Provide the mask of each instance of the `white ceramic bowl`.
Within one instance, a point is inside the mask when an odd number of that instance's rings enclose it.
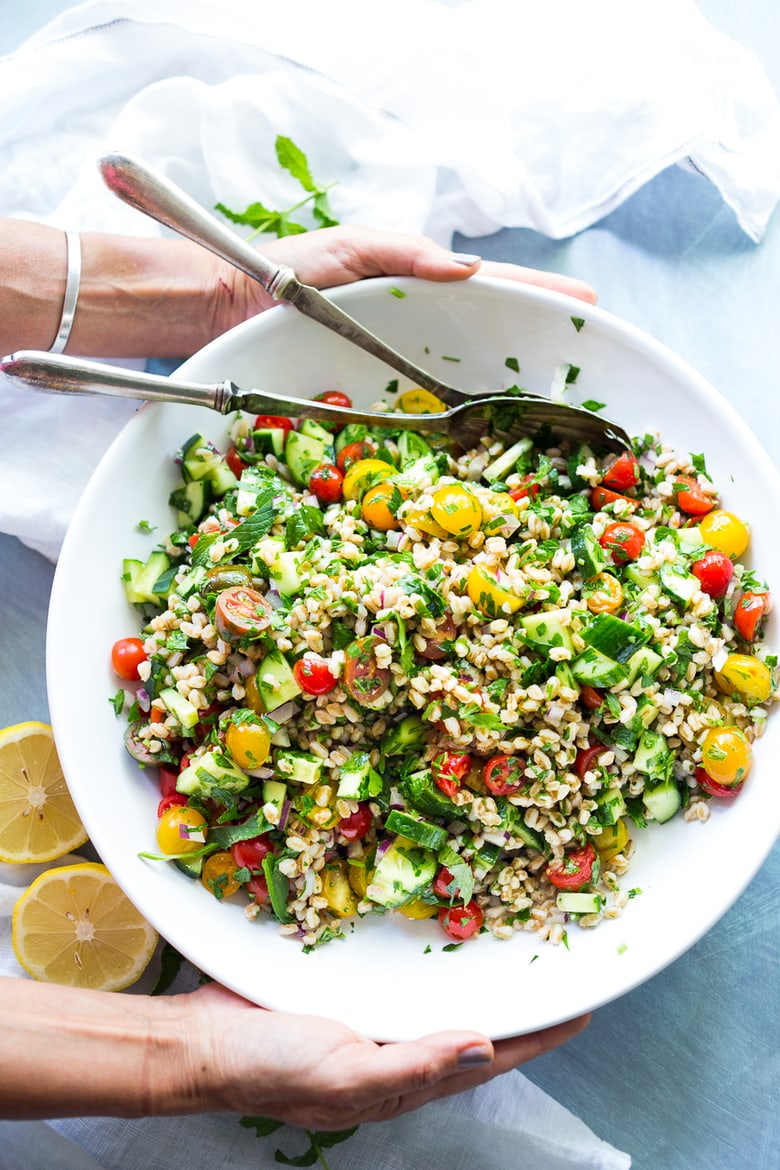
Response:
[[[273,1009],[328,1014],[379,1040],[405,1039],[450,1026],[474,1027],[495,1038],[534,1030],[594,1008],[637,986],[684,952],[726,912],[761,866],[780,830],[775,761],[780,753],[780,714],[770,717],[766,733],[756,746],[753,771],[740,797],[728,808],[714,803],[709,822],[688,824],[681,818],[641,833],[626,887],[641,889],[620,918],[591,931],[569,930],[569,949],[540,942],[529,933],[501,943],[487,936],[449,953],[437,924],[390,915],[359,922],[348,938],[304,955],[296,942],[281,937],[270,919],[248,924],[241,905],[219,902],[169,864],[141,860],[139,850],[155,850],[156,776],[140,771],[122,748],[122,726],[108,700],[118,687],[108,660],[113,641],[137,631],[137,616],[124,600],[120,577],[122,557],[146,557],[156,539],[137,531],[140,519],[157,526],[160,536],[173,526],[166,500],[177,475],[171,456],[188,435],[200,429],[220,444],[226,421],[202,409],[167,406],[142,407],[106,454],[85,492],[65,541],[53,589],[48,632],[48,681],[52,720],[65,774],[93,843],[129,897],[168,940],[202,970],[248,998]],[[484,278],[455,285],[381,279],[345,287],[332,294],[336,301],[418,363],[467,388],[504,386],[518,380],[529,390],[547,393],[557,363],[569,362],[582,368],[570,400],[596,399],[633,434],[657,430],[682,452],[702,452],[727,505],[753,525],[752,563],[768,582],[780,582],[776,519],[780,511],[780,480],[761,447],[731,407],[699,375],[654,340],[604,312],[548,291]],[[219,338],[184,364],[182,374],[197,380],[233,379],[244,386],[310,397],[327,388],[345,389],[358,404],[374,401],[395,374],[287,306],[273,310]],[[509,356],[520,361],[520,379],[504,364]],[[585,328],[575,330],[571,317],[585,317]]]

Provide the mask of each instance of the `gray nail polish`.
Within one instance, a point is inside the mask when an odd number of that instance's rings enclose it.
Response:
[[[470,267],[481,261],[481,256],[455,252],[454,252],[450,254],[453,261],[464,266]]]
[[[475,1045],[460,1052],[458,1058],[458,1066],[462,1069],[471,1069],[491,1063],[493,1058],[491,1050],[487,1047],[483,1045]]]

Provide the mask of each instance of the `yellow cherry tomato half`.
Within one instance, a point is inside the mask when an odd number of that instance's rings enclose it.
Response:
[[[176,855],[196,852],[204,846],[207,834],[207,822],[201,813],[188,806],[174,806],[165,811],[159,820],[156,832],[157,842],[161,852],[167,855]]]
[[[363,518],[370,527],[379,531],[387,531],[401,529],[401,523],[397,515],[397,511],[404,499],[408,498],[411,490],[409,486],[385,481],[368,489],[362,499],[361,509]]]
[[[339,917],[345,918],[354,916],[357,912],[358,901],[349,879],[347,862],[342,860],[327,863],[321,871],[320,876],[322,884],[322,894],[331,910]]]
[[[347,874],[350,887],[360,900],[365,899],[372,875],[372,869],[368,866],[365,854],[363,857],[351,858],[347,865]]]
[[[749,704],[762,703],[768,699],[773,689],[772,672],[766,664],[754,656],[734,653],[729,655],[721,668],[715,672],[715,683],[721,691],[731,695],[735,694],[743,701]]]
[[[433,503],[431,509],[431,516],[447,533],[460,539],[466,539],[480,529],[484,515],[479,503],[473,495],[458,482],[437,488],[433,493]]]
[[[623,601],[623,589],[618,579],[608,572],[601,572],[588,580],[585,584],[584,591],[588,610],[593,614],[606,613],[614,614],[620,609]]]
[[[731,559],[738,558],[744,554],[750,542],[749,530],[743,521],[733,513],[719,509],[710,512],[701,519],[699,527],[701,539],[706,545],[723,553]]]
[[[245,717],[229,724],[225,734],[225,741],[229,752],[237,766],[250,774],[261,768],[269,756],[271,745],[271,737],[268,727],[262,719],[257,719],[244,712]]]
[[[349,500],[360,499],[364,492],[374,484],[395,474],[396,468],[383,460],[371,458],[356,461],[349,469],[344,477],[342,488],[344,499]]]
[[[752,753],[749,741],[742,730],[734,725],[709,729],[702,740],[702,766],[709,777],[717,783],[727,787],[732,787],[744,781],[750,770],[752,762]]]
[[[442,413],[446,411],[446,405],[432,393],[423,389],[412,389],[401,394],[397,400],[397,408],[404,413],[417,414]]]
[[[450,534],[433,519],[428,511],[414,505],[401,509],[401,521],[422,533],[443,539],[447,539]]]
[[[626,821],[622,817],[613,825],[604,825],[600,834],[592,839],[597,852],[602,861],[610,860],[625,849],[630,837]]]
[[[524,604],[525,599],[508,590],[499,581],[485,566],[480,564],[472,566],[467,579],[467,594],[477,610],[486,616],[492,618],[505,617],[509,614],[517,612]]]
[[[204,887],[218,899],[229,897],[238,892],[242,884],[234,879],[237,867],[230,853],[226,851],[220,851],[209,856],[204,862],[201,877],[201,881]]]
[[[404,905],[399,908],[401,913],[408,918],[416,920],[421,920],[429,918],[438,913],[440,906],[436,904],[432,905],[419,899],[415,899]]]

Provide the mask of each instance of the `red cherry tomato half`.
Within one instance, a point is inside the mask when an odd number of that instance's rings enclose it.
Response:
[[[250,880],[244,886],[245,890],[254,898],[255,902],[261,905],[266,904],[269,900],[269,893],[266,877],[262,874],[252,875]]]
[[[261,871],[263,860],[267,854],[276,852],[276,846],[267,833],[259,836],[236,842],[230,846],[230,851],[233,861],[237,868],[246,868],[252,871]]]
[[[176,767],[162,764],[159,768],[158,780],[161,797],[166,797],[171,795],[176,792],[176,786],[180,770]]]
[[[474,900],[465,905],[442,908],[439,912],[438,917],[439,924],[447,935],[455,941],[464,941],[476,934],[481,929],[483,921],[483,912]]]
[[[336,463],[339,470],[344,474],[348,471],[351,466],[355,463],[368,458],[373,454],[373,447],[368,443],[364,441],[355,441],[344,446],[338,453],[336,457]]]
[[[182,793],[178,793],[174,791],[162,797],[158,804],[157,815],[159,820],[165,812],[174,807],[183,807],[187,805],[188,801],[188,797]]]
[[[710,549],[698,560],[691,565],[691,572],[700,580],[702,591],[714,599],[719,599],[725,595],[733,575],[734,567],[731,559],[718,550]]]
[[[645,543],[645,537],[643,531],[631,523],[619,521],[607,525],[600,539],[601,546],[610,553],[614,564],[623,564],[635,560],[641,553]]]
[[[437,627],[433,634],[426,636],[426,644],[424,649],[415,651],[418,656],[429,661],[439,661],[447,657],[447,652],[443,644],[453,641],[457,635],[457,631],[454,620],[449,610]]]
[[[451,901],[459,897],[459,889],[452,874],[446,867],[442,867],[439,871],[433,883],[433,893],[439,898],[446,901]]]
[[[309,480],[309,489],[323,504],[338,503],[343,497],[343,474],[334,464],[324,463],[314,469]]]
[[[321,394],[316,396],[315,401],[319,401],[328,404],[345,408],[352,408],[352,400],[347,394],[337,391],[326,391]]]
[[[769,594],[762,592],[746,591],[742,596],[734,612],[733,619],[737,631],[744,640],[751,641],[756,637],[760,623],[769,609]]]
[[[692,476],[678,476],[673,484],[674,497],[677,508],[686,514],[695,516],[704,515],[712,510],[715,506],[715,501],[704,493],[696,478]]]
[[[389,686],[391,679],[391,670],[378,665],[375,653],[377,647],[382,641],[377,635],[370,635],[356,639],[345,648],[344,655],[343,686],[353,700],[361,706],[371,707]]]
[[[572,851],[566,855],[562,861],[553,866],[548,867],[546,872],[549,880],[556,888],[568,891],[577,891],[589,884],[592,879],[593,869],[597,856],[596,851],[592,843],[588,842],[584,847]]]
[[[254,430],[282,429],[285,433],[285,439],[290,431],[294,429],[292,420],[286,417],[260,414],[256,418],[254,424]]]
[[[496,755],[487,761],[484,767],[483,774],[484,783],[491,792],[496,795],[507,795],[518,791],[526,784],[526,759],[521,756]]]
[[[587,748],[578,751],[575,762],[574,769],[580,779],[584,779],[585,774],[589,771],[593,771],[599,756],[610,750],[605,745],[598,743],[593,743]]]
[[[343,819],[338,823],[337,830],[346,840],[351,841],[361,840],[370,830],[373,818],[368,803],[366,802],[360,804],[356,811]]]
[[[269,626],[272,607],[265,597],[253,589],[242,586],[233,586],[223,590],[218,594],[215,606],[214,623],[220,636],[228,641],[248,637],[257,637]]]
[[[608,505],[618,501],[637,502],[635,501],[630,501],[628,497],[605,487],[598,485],[593,488],[590,493],[590,499],[591,507],[596,511],[602,510]]]
[[[464,779],[471,769],[472,762],[470,755],[442,752],[435,757],[431,764],[432,778],[441,791],[451,798],[455,795]]]
[[[587,685],[581,685],[579,699],[588,710],[597,710],[602,704],[604,700],[604,693],[597,688]]]
[[[730,800],[735,798],[742,789],[745,781],[741,781],[735,785],[729,786],[721,784],[709,777],[707,773],[703,767],[697,767],[695,771],[695,778],[700,789],[710,796],[722,799]]]
[[[142,641],[135,636],[121,639],[114,643],[111,653],[112,665],[115,673],[121,678],[127,681],[136,681],[140,678],[138,669],[141,663],[147,660]]]
[[[293,665],[293,674],[296,682],[303,692],[312,695],[321,695],[329,693],[336,687],[338,680],[332,673],[326,661],[314,652],[307,652]]]
[[[198,542],[201,536],[201,532],[196,532],[191,534],[188,538],[188,543],[190,548],[194,549]]]
[[[248,464],[243,460],[234,445],[228,451],[225,458],[228,466],[235,476],[240,479],[242,472],[247,468]]]
[[[533,474],[529,473],[524,476],[521,485],[510,490],[509,494],[512,499],[516,501],[529,496],[532,500],[536,498],[540,490],[540,486],[538,482],[534,482],[535,478]]]
[[[626,451],[617,457],[614,461],[606,470],[602,478],[602,482],[607,488],[622,492],[629,488],[634,486],[639,482],[640,472],[638,461],[632,453]]]

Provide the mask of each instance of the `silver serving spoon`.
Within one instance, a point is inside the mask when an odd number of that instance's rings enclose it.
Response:
[[[631,446],[627,432],[583,408],[555,403],[535,395],[486,395],[469,398],[445,412],[428,414],[388,413],[349,409],[311,400],[238,388],[232,381],[203,384],[118,368],[110,365],[36,351],[20,351],[0,360],[0,374],[35,390],[57,393],[110,395],[125,398],[193,404],[229,414],[240,409],[254,414],[269,413],[334,422],[339,426],[358,422],[374,427],[445,433],[466,450],[475,446],[488,433],[509,445],[522,437],[542,434],[545,447],[551,445],[550,439],[586,443],[619,452]]]
[[[472,403],[479,393],[468,393],[449,385],[412,363],[339,308],[318,290],[299,281],[291,267],[273,263],[208,212],[190,196],[143,161],[111,151],[98,160],[99,169],[109,189],[125,202],[169,228],[201,245],[256,280],[276,299],[288,301],[303,313],[379,359],[452,407]],[[575,428],[580,427],[579,438],[616,450],[631,446],[629,437],[618,425],[579,408],[550,402],[546,397],[525,392],[513,399],[517,411],[521,401],[529,427],[533,416],[536,431],[545,422],[560,435],[576,439]],[[414,424],[417,430],[447,430],[447,426],[431,427]],[[568,411],[573,412],[569,421],[564,420]],[[458,426],[463,426],[463,417],[459,416]]]

